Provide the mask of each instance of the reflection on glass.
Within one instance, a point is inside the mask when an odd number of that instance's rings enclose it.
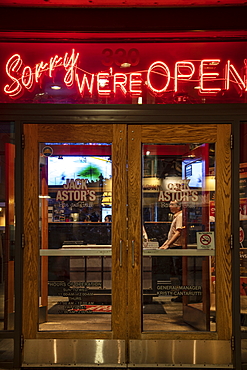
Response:
[[[215,210],[214,198],[215,192],[214,170],[215,154],[214,144],[189,144],[157,145],[143,144],[143,327],[144,331],[155,330],[178,331],[216,331],[215,308],[215,244],[214,240]]]
[[[0,125],[0,187],[0,330],[14,330],[14,301],[15,297],[14,286],[14,260],[15,238],[15,170],[14,164],[15,162],[15,143],[14,124],[1,122]],[[1,352],[1,345],[5,354],[12,362],[13,356],[12,346],[9,347],[9,351],[5,348],[10,341],[3,340],[0,344],[0,354]]]
[[[0,339],[0,354],[1,354],[0,358],[0,362],[4,363],[13,362],[14,354],[14,340],[12,339]]]
[[[246,239],[247,233],[247,154],[246,150],[247,138],[247,127],[246,123],[242,123],[240,127],[241,132],[240,136],[241,140],[240,147],[240,160],[239,177],[240,185],[239,183],[240,191],[239,197],[240,203],[239,215],[240,227],[240,231],[239,235],[240,241],[240,294],[241,316],[241,329],[245,331],[247,330],[247,237]]]
[[[39,329],[43,331],[50,330],[111,330],[111,227],[112,213],[112,177],[111,144],[80,144],[60,143],[56,144],[42,143],[40,147],[41,158],[40,163],[40,205],[42,222],[41,227],[41,286],[40,303],[41,321]]]

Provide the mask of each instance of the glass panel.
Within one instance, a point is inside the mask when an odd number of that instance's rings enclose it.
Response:
[[[40,264],[41,277],[40,282],[40,323],[39,327],[40,331],[53,330],[111,330],[111,229],[112,209],[112,177],[111,144],[89,143],[80,143],[76,144],[66,143],[41,143],[40,148],[40,215],[41,221],[40,228],[41,238],[40,253],[41,257]]]
[[[214,241],[215,207],[214,201],[215,189],[214,167],[215,161],[215,145],[206,143],[197,144],[161,144],[143,144],[143,269],[143,327],[144,331],[155,330],[178,331],[216,331],[215,308],[215,245]]]
[[[0,363],[12,362],[13,361],[14,347],[14,340],[12,339],[0,339],[0,355],[1,353],[0,359]]]
[[[0,330],[14,330],[14,304],[15,300],[14,283],[14,260],[15,238],[15,201],[14,192],[15,170],[14,166],[15,160],[15,147],[14,143],[15,139],[14,128],[14,123],[0,122]],[[2,343],[4,347],[6,343],[5,339]],[[10,347],[10,353],[12,353],[11,346]]]
[[[247,153],[246,149],[247,141],[247,127],[246,123],[240,125],[240,135],[241,140],[240,149],[240,166],[239,170],[240,184],[240,208],[239,212],[240,226],[240,295],[241,317],[241,329],[245,332],[247,329]]]
[[[241,359],[242,363],[247,363],[247,339],[242,339],[241,342]]]
[[[212,42],[170,42],[179,39],[178,35],[164,34],[157,36],[159,42],[155,42],[156,38],[147,43],[147,34],[132,34],[135,39],[139,37],[140,42],[131,42],[131,34],[122,35],[113,41],[114,33],[110,35],[111,43],[101,34],[88,36],[85,43],[81,34],[78,42],[70,43],[34,42],[10,43],[4,42],[0,43],[0,78],[2,85],[0,92],[0,103],[45,103],[54,104],[58,103],[69,104],[178,104],[231,103],[246,103],[245,79],[246,69],[246,42],[218,41],[214,34]],[[101,42],[87,42],[101,36]],[[126,37],[127,42],[118,42],[122,37]],[[167,37],[171,39],[167,42],[160,41]],[[152,39],[149,33],[148,38]]]

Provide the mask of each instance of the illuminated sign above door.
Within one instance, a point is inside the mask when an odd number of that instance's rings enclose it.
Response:
[[[247,57],[246,43],[224,43],[219,43],[143,44],[113,44],[109,45],[95,44],[78,44],[73,47],[68,44],[6,44],[0,45],[0,49],[7,49],[2,51],[1,64],[1,86],[0,97],[2,102],[61,102],[97,104],[101,103],[126,104],[145,103],[158,104],[181,103],[244,102],[247,90]]]

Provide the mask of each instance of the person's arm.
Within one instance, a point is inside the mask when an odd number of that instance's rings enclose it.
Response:
[[[171,239],[168,240],[168,239],[165,241],[161,247],[158,248],[160,249],[168,249],[181,235],[181,233],[182,229],[177,229]]]

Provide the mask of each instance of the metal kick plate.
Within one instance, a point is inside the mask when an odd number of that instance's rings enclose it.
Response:
[[[125,354],[125,341],[121,340],[101,340],[63,339],[28,339],[24,341],[24,355],[23,366],[41,366],[45,367],[49,366],[81,366],[122,367],[126,367]]]
[[[183,367],[206,367],[204,366],[213,367],[225,367],[232,368],[231,347],[230,341],[212,340],[130,340],[130,361],[129,366],[138,367],[176,366]]]

